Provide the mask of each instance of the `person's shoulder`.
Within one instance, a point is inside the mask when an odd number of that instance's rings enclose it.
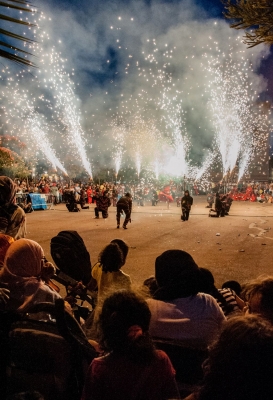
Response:
[[[163,350],[157,350],[159,349],[155,350],[155,355],[156,361],[158,364],[159,365],[160,363],[160,367],[161,371],[163,366],[163,369],[165,366],[166,371],[169,371],[173,376],[176,373],[174,368],[169,357]]]
[[[17,205],[14,204],[14,206],[13,204],[11,209],[10,209],[12,213],[12,217],[26,216],[25,215],[25,213],[23,209]]]
[[[168,355],[162,350],[156,349],[155,351],[155,355],[157,359],[161,360],[165,360],[169,359]]]
[[[131,283],[131,279],[129,275],[125,273],[121,270],[118,270],[120,271],[116,271],[120,273],[120,275],[121,279],[125,281],[127,284],[127,282]]]
[[[201,292],[199,292],[198,294],[197,292],[196,299],[199,299],[199,301],[209,302],[213,302],[215,300],[214,297],[209,294]]]
[[[92,271],[92,277],[94,277],[95,278],[98,274],[102,272],[102,268],[100,263],[98,261],[92,268],[91,273]]]
[[[211,312],[215,315],[221,315],[224,319],[224,315],[222,310],[217,301],[214,297],[209,294],[203,293],[198,293],[197,296],[202,301],[205,306],[205,309],[211,313]]]
[[[105,364],[108,360],[109,358],[109,354],[99,357],[97,357],[93,359],[91,365],[101,365]]]

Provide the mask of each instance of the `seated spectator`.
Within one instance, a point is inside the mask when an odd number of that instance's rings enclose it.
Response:
[[[2,269],[4,261],[5,256],[8,249],[12,242],[13,244],[14,240],[11,236],[0,233],[0,269]]]
[[[225,289],[218,289],[215,287],[213,274],[208,269],[204,268],[200,268],[200,275],[201,273],[200,280],[199,291],[202,292],[207,293],[214,297],[219,305],[222,309],[226,317],[230,317],[235,315],[241,314],[243,307],[240,309],[240,304],[246,305],[241,298],[241,302],[237,303],[237,297],[235,293],[231,290],[227,288]]]
[[[240,283],[234,280],[230,280],[225,282],[222,284],[222,289],[224,289],[228,288],[234,291],[238,297],[242,297],[241,296],[242,289]]]
[[[272,387],[273,375],[273,330],[272,325],[265,320],[257,316],[252,315],[254,316],[236,317],[231,319],[223,325],[223,329],[219,338],[212,347],[209,352],[209,356],[204,366],[204,379],[201,388],[193,394],[187,397],[185,400],[268,400],[273,399],[273,391]]]
[[[246,309],[246,313],[257,314],[268,320],[273,325],[273,277],[267,277],[261,276],[249,282],[244,286],[243,295],[247,303]]]
[[[149,324],[151,315],[145,300],[130,291],[121,290],[114,293],[105,300],[99,319],[99,329],[100,345],[104,352],[104,356],[93,360],[88,371],[82,396],[82,400],[121,400],[136,399],[163,400],[179,398],[175,380],[175,372],[168,357],[163,351],[155,350],[149,335]]]
[[[128,251],[128,247],[125,242],[121,241],[123,242],[123,251],[121,250],[120,243],[112,242],[105,247],[101,252],[99,256],[99,262],[94,265],[92,269],[92,277],[96,280],[98,289],[98,298],[104,296],[110,290],[114,290],[122,288],[129,289],[131,285],[131,281],[130,276],[121,271],[121,267],[124,265]],[[116,242],[119,239],[115,239]],[[126,246],[127,248],[127,254],[126,251]]]
[[[191,256],[183,250],[168,250],[163,253],[156,259],[155,268],[155,279],[159,288],[154,292],[153,299],[147,300],[152,315],[151,320],[150,332],[153,337],[176,340],[195,347],[205,348],[214,340],[218,333],[225,318],[223,312],[213,297],[208,294],[202,293],[198,293],[198,288],[200,276],[200,272],[198,267]]]
[[[10,236],[3,234],[0,233],[0,272],[3,267],[4,261],[4,260],[6,253],[9,247],[14,241],[14,239]],[[4,305],[8,302],[9,298],[9,294],[10,292],[5,284],[0,282],[0,308],[2,309]]]
[[[121,268],[125,263],[129,247],[122,239],[113,239],[101,252],[99,256],[99,261],[92,267],[92,277],[86,288],[92,292],[94,298],[94,290],[98,291],[95,310],[85,322],[85,329],[88,337],[97,340],[96,329],[96,325],[104,298],[112,292],[118,289],[131,289],[131,281],[130,276],[121,271]]]
[[[4,283],[10,291],[10,299],[6,306],[6,309],[22,312],[25,312],[35,304],[43,302],[49,302],[54,303],[56,299],[60,298],[60,295],[48,285],[44,282],[48,279],[48,268],[45,264],[44,253],[40,245],[34,241],[26,239],[19,239],[10,245],[5,256],[3,269],[0,272],[0,283]],[[42,275],[44,272],[44,279],[42,279]]]
[[[32,200],[30,194],[28,193],[25,198],[19,205],[24,211],[25,213],[29,213],[33,212],[32,204]],[[34,192],[29,192],[32,193]]]
[[[35,391],[26,391],[28,392],[23,392],[11,395],[6,399],[8,400],[44,400],[44,397],[39,392]]]
[[[16,184],[8,177],[4,176],[0,176],[0,233],[3,233],[12,237],[16,240],[22,238],[26,236],[26,227],[25,214],[23,210],[19,206],[15,204],[16,198]]]
[[[125,265],[127,256],[128,255],[129,247],[127,243],[121,239],[114,239],[109,243],[116,243],[119,247],[122,252],[123,256],[123,265]]]

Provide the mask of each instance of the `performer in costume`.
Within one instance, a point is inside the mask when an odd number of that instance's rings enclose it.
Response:
[[[126,229],[127,229],[127,225],[130,220],[131,220],[132,202],[132,197],[130,193],[128,192],[122,197],[118,200],[117,205],[117,212],[116,216],[117,220],[117,228],[121,227],[120,226],[120,217],[122,212],[126,213],[125,214],[125,220],[123,224],[123,228]]]
[[[184,195],[181,200],[182,215],[181,218],[182,221],[186,221],[189,219],[189,215],[191,208],[191,207],[193,203],[193,198],[189,195],[189,191],[187,189],[184,193]]]

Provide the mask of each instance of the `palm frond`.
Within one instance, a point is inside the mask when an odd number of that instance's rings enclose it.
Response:
[[[32,6],[31,5],[28,1],[8,0],[10,1],[4,1],[6,2],[0,1],[0,6],[7,7],[18,10],[23,11],[30,12],[34,11],[29,7],[25,7],[13,5],[12,3],[26,5]]]
[[[14,51],[20,51],[21,53],[25,53],[24,54],[33,56],[33,54],[29,52],[18,48],[14,46],[12,47]],[[0,41],[0,46],[6,47],[9,48],[10,46],[10,45],[2,41]]]
[[[20,64],[24,64],[23,65],[35,67],[35,64],[34,64],[30,61],[29,60],[24,58],[17,55],[4,50],[0,49],[0,57],[2,57]]]
[[[11,43],[7,41],[0,41],[0,47],[4,47],[10,50],[8,51],[0,48],[0,56],[15,62],[26,65],[31,66],[36,66],[26,58],[20,56],[15,52],[20,52],[30,56],[31,54],[23,49],[18,47]],[[0,7],[3,7],[7,9],[13,9],[19,11],[31,13],[35,10],[32,7],[30,2],[26,0],[10,0],[6,1],[0,1]],[[5,37],[9,37],[16,40],[22,41],[26,43],[30,43],[34,42],[34,40],[18,34],[12,31],[5,30],[0,28],[0,34]],[[9,23],[32,27],[36,26],[35,24],[25,21],[21,19],[11,17],[8,15],[1,13],[0,16],[0,20],[9,22]]]
[[[248,46],[250,48],[262,43],[273,45],[273,0],[222,0],[226,10],[224,13],[226,19],[232,20],[231,28],[240,29],[244,29],[245,31],[244,41]]]

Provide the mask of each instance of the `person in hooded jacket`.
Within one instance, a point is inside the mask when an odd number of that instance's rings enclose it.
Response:
[[[181,219],[183,221],[187,221],[189,218],[189,216],[192,204],[193,204],[193,199],[190,195],[188,190],[186,190],[183,197],[182,196],[181,203],[182,214]]]
[[[22,208],[15,204],[16,198],[16,185],[13,180],[6,176],[0,176],[0,233],[8,235],[12,237],[16,240],[20,238],[24,238],[26,235],[26,222],[25,213]]]

